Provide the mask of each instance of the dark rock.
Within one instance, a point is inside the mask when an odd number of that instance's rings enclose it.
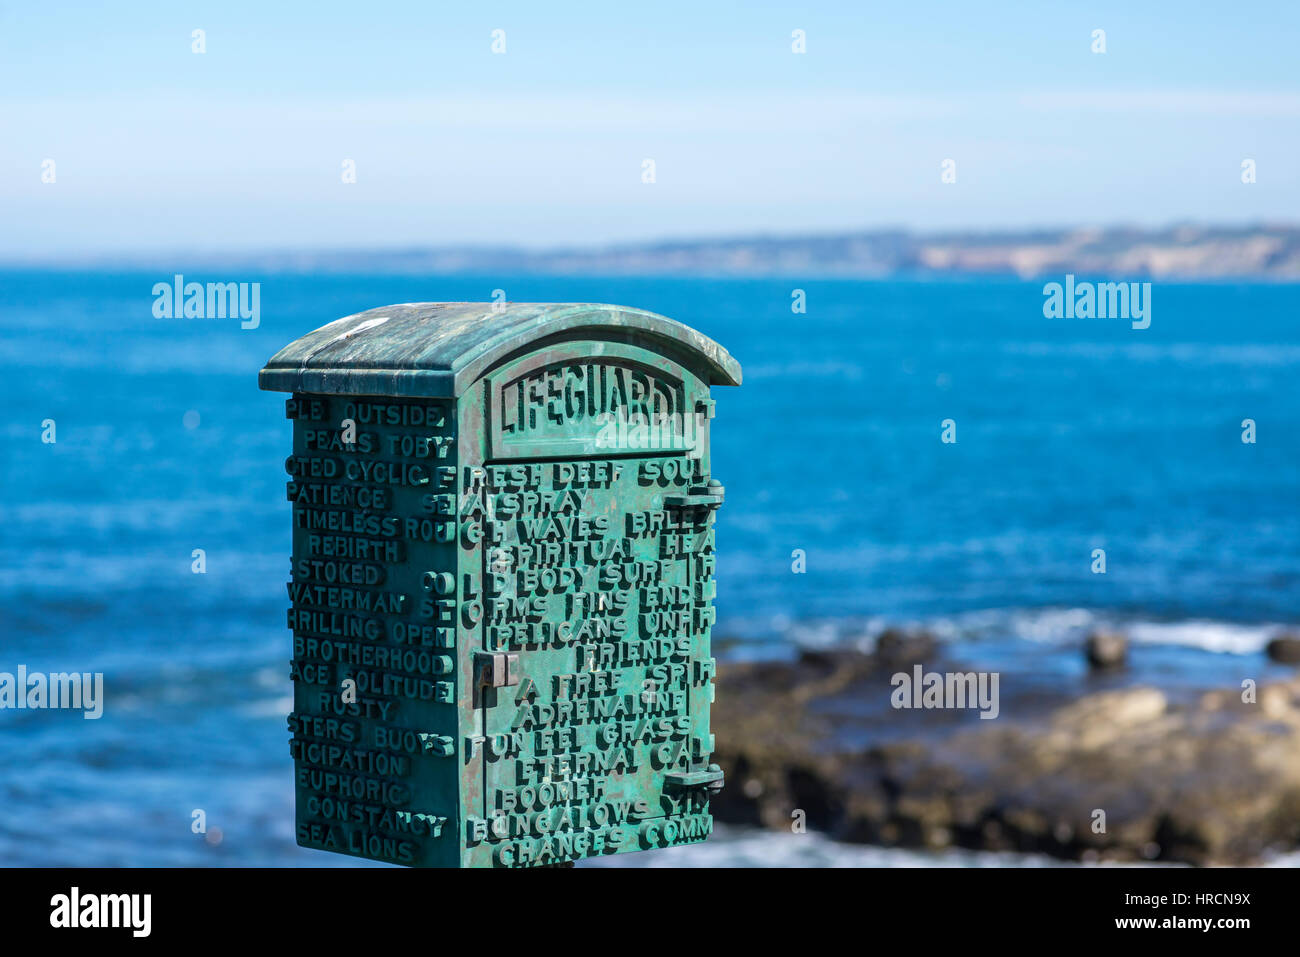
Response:
[[[1118,633],[1098,631],[1088,635],[1085,647],[1085,654],[1091,667],[1098,670],[1118,668],[1124,665],[1127,657],[1128,641],[1124,635]]]
[[[874,654],[880,663],[889,665],[912,664],[924,661],[932,657],[936,649],[936,641],[932,635],[925,631],[910,632],[890,627],[881,632],[876,641]]]
[[[1270,640],[1266,647],[1267,657],[1276,662],[1290,664],[1300,663],[1300,636],[1292,635],[1283,635]]]

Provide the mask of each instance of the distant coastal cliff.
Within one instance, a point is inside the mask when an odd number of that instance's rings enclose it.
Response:
[[[519,266],[558,272],[661,273],[771,275],[881,276],[922,273],[1000,275],[1027,278],[1072,272],[1120,277],[1181,278],[1271,277],[1282,279],[1300,279],[1300,227],[1219,228],[1183,226],[1160,230],[1118,228],[988,233],[918,234],[900,231],[783,238],[764,237],[623,246],[600,250],[534,254],[520,258]]]
[[[583,248],[537,250],[503,247],[424,247],[392,249],[307,250],[241,254],[197,253],[105,258],[103,263],[174,266],[178,262],[288,271],[445,274],[450,273],[527,273],[561,275],[636,275],[882,277],[897,275],[976,275],[1033,278],[1071,273],[1119,278],[1178,279],[1264,278],[1285,281],[1300,279],[1300,225],[1266,225],[1234,227],[1182,225],[1157,230],[1122,227],[926,234],[895,230],[784,237],[768,236],[654,242]]]

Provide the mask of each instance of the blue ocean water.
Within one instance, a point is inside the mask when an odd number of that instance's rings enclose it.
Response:
[[[198,281],[261,281],[261,326],[242,331],[237,320],[154,319],[151,271],[0,271],[0,670],[104,672],[105,716],[92,722],[73,712],[0,710],[0,864],[357,864],[295,847],[287,736],[289,636],[285,626],[290,521],[283,466],[291,438],[280,395],[257,390],[256,371],[280,346],[322,323],[378,304],[430,300],[487,300],[498,287],[512,300],[617,302],[676,317],[721,341],[744,365],[745,385],[717,393],[713,469],[728,491],[719,526],[718,646],[724,656],[784,655],[800,644],[869,643],[888,624],[923,624],[948,642],[955,657],[1036,680],[1084,681],[1077,643],[1097,625],[1123,627],[1137,642],[1136,678],[1192,686],[1275,674],[1261,652],[1269,636],[1300,621],[1300,286],[1267,284],[1153,285],[1151,328],[1139,331],[1120,321],[1044,319],[1042,283],[1011,281],[823,281],[301,274],[189,274]],[[807,313],[791,312],[792,288],[806,290]],[[206,812],[207,836],[191,833],[193,810]],[[192,550],[205,550],[207,574],[191,573]],[[1106,550],[1106,574],[1092,574],[1093,549]],[[1257,443],[1242,443],[1242,420],[1256,421]],[[940,442],[943,420],[956,422],[956,443]],[[57,442],[42,443],[43,421],[54,420]]]

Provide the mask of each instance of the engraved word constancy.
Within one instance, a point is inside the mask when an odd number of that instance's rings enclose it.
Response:
[[[151,287],[154,298],[153,315],[157,318],[241,318],[241,329],[256,329],[260,324],[260,283],[254,282],[186,282],[182,274],[175,274],[172,282],[158,282]]]
[[[993,719],[999,715],[999,672],[940,673],[923,671],[921,664],[916,664],[911,674],[904,672],[895,673],[891,679],[892,692],[890,698],[892,707],[896,709],[980,709],[980,719]]]
[[[73,886],[68,894],[56,894],[51,899],[50,926],[56,928],[130,928],[134,937],[148,937],[151,932],[151,894],[82,894],[77,886]]]
[[[1114,319],[1131,320],[1132,329],[1147,329],[1151,322],[1152,295],[1150,282],[1076,282],[1073,274],[1066,274],[1064,283],[1050,282],[1043,286],[1044,303],[1043,314],[1046,318]]]
[[[103,673],[53,673],[29,672],[25,665],[19,665],[16,673],[0,672],[0,709],[57,709],[84,710],[83,718],[88,720],[101,718],[103,710]]]

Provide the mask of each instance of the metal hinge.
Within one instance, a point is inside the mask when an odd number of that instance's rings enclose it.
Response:
[[[718,764],[710,764],[707,769],[681,772],[670,772],[665,775],[665,785],[688,789],[703,788],[715,793],[721,791],[724,785],[724,773]]]
[[[694,507],[717,508],[722,504],[725,493],[724,486],[717,480],[710,480],[707,487],[692,489],[687,494],[679,495],[669,495],[664,497],[664,506],[670,508],[685,508]]]

